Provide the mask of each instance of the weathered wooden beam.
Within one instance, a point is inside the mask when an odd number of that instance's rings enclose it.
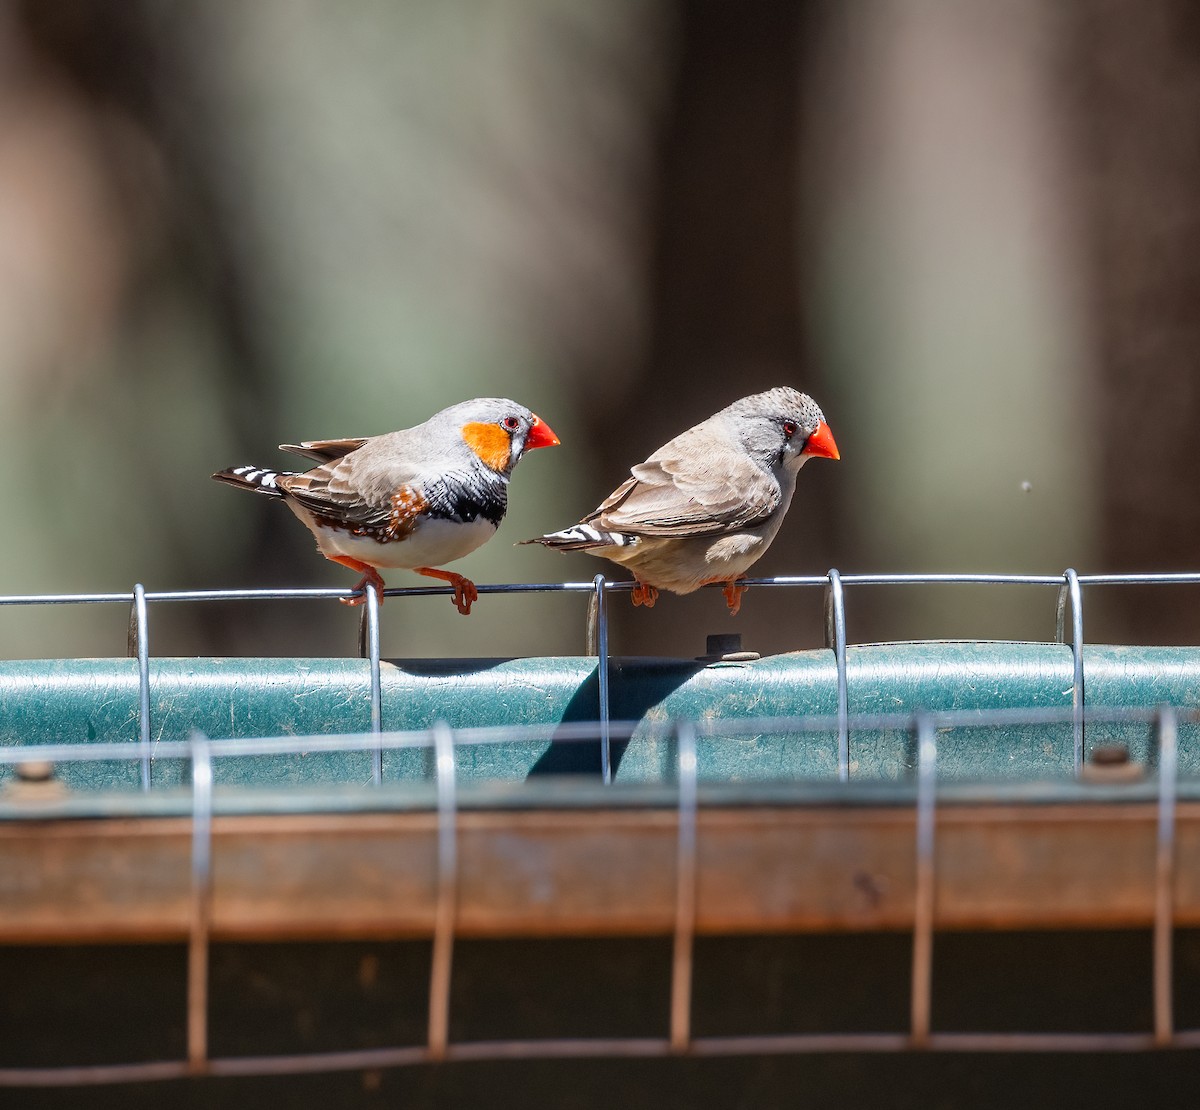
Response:
[[[213,938],[421,937],[431,933],[435,906],[436,817],[428,812],[217,816],[213,831]],[[458,815],[459,871],[457,931],[466,936],[638,935],[670,932],[674,925],[676,813],[657,809],[463,811]],[[1148,803],[1012,804],[942,806],[937,813],[937,926],[965,929],[1144,926],[1154,917],[1156,807]],[[905,806],[701,808],[698,821],[697,929],[705,933],[904,929],[913,924],[915,813]],[[178,939],[186,936],[189,920],[191,827],[187,818],[129,818],[0,823],[0,943]],[[1180,925],[1200,925],[1200,803],[1186,802],[1178,811],[1175,919]]]

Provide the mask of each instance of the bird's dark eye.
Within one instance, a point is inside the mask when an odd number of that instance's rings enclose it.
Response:
[[[520,422],[518,418],[514,416],[508,416],[501,421],[502,425],[507,431],[514,432],[518,430],[520,426]]]
[[[799,431],[799,427],[797,423],[791,420],[785,420],[782,425],[783,432],[788,439],[791,439]]]

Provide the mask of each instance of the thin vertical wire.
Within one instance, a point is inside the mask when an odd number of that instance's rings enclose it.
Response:
[[[598,712],[601,754],[602,782],[609,785],[612,780],[610,729],[608,618],[604,576],[598,573],[593,580],[596,622],[598,692],[599,702]]]
[[[691,722],[680,722],[676,728],[678,755],[678,830],[676,906],[670,1016],[670,1044],[673,1051],[684,1052],[689,1047],[692,987],[697,877],[697,751],[695,727]]]
[[[366,583],[364,591],[364,611],[366,651],[369,662],[370,688],[370,730],[377,738],[381,733],[381,720],[382,716],[381,699],[380,624],[380,600],[378,591],[373,583]],[[372,751],[372,780],[375,785],[381,785],[383,774],[383,747],[377,744]]]
[[[152,760],[149,679],[149,657],[148,612],[145,587],[139,583],[134,586],[130,618],[129,643],[129,654],[137,658],[139,687],[138,710],[139,742],[141,746],[140,781],[142,790],[149,790],[152,782]]]
[[[196,1073],[206,1070],[208,1046],[209,942],[212,893],[212,797],[213,779],[212,762],[208,738],[194,731],[189,738],[191,750],[192,790],[191,913],[188,950],[187,1046],[189,1071]]]
[[[458,898],[458,879],[456,825],[457,819],[454,744],[452,731],[445,722],[437,722],[432,729],[435,757],[437,797],[437,885],[429,1005],[428,1049],[431,1059],[440,1060],[445,1056],[449,1038],[449,1016],[455,922]]]
[[[826,645],[834,650],[837,681],[837,715],[838,741],[837,764],[839,781],[848,781],[849,770],[848,707],[847,644],[847,633],[843,583],[837,569],[831,569],[828,573],[829,584],[826,590],[825,616],[826,620]]]
[[[1178,735],[1177,718],[1174,709],[1164,707],[1159,718],[1159,785],[1153,947],[1154,1038],[1157,1045],[1168,1046],[1174,1038],[1173,983],[1174,884],[1176,851],[1176,805],[1178,762]]]
[[[923,1047],[929,1043],[931,1023],[932,957],[935,902],[935,859],[936,739],[932,722],[926,715],[919,715],[916,726],[918,749],[916,830],[916,869],[911,998],[911,1040],[914,1046]]]
[[[585,625],[585,655],[595,657],[599,655],[598,634],[598,624],[599,608],[598,599],[594,582],[590,585]]]
[[[1056,640],[1061,643],[1066,643],[1065,610],[1069,598],[1071,607],[1071,640],[1073,667],[1072,692],[1073,765],[1076,778],[1080,775],[1083,766],[1085,749],[1085,728],[1084,719],[1085,697],[1085,683],[1083,653],[1084,636],[1082,591],[1078,573],[1069,567],[1063,574],[1064,585],[1059,591],[1056,616]]]

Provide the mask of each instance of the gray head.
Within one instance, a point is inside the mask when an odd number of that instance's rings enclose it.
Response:
[[[506,398],[476,398],[449,407],[437,413],[425,423],[430,432],[446,433],[448,443],[463,444],[491,470],[508,475],[526,450],[557,445],[560,441],[549,426],[525,406]]]
[[[751,457],[768,469],[798,469],[809,457],[822,457],[837,460],[840,456],[831,432],[819,407],[810,397],[790,387],[779,387],[739,399],[717,414]]]

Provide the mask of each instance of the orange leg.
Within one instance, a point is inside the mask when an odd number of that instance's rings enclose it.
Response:
[[[748,586],[742,584],[742,579],[734,579],[727,582],[723,591],[731,616],[736,616],[740,609],[742,595],[748,590]]]
[[[659,593],[655,587],[638,581],[631,594],[632,601],[634,606],[644,606],[651,609],[655,604]]]
[[[342,603],[353,607],[364,604],[366,599],[366,585],[372,585],[377,589],[380,606],[384,600],[385,583],[375,568],[358,560],[344,556],[325,556],[331,560],[363,575],[355,587],[355,591],[362,591],[362,596],[339,599]]]
[[[723,592],[731,616],[735,616],[739,612],[742,595],[748,590],[748,586],[742,584],[745,576],[740,576],[737,578],[728,580],[719,578],[707,579],[700,585],[706,585],[718,582],[725,582]]]
[[[473,602],[478,599],[478,592],[473,582],[466,578],[453,572],[427,567],[417,567],[412,569],[417,573],[442,580],[452,584],[454,591],[454,603],[461,615],[469,615]]]

